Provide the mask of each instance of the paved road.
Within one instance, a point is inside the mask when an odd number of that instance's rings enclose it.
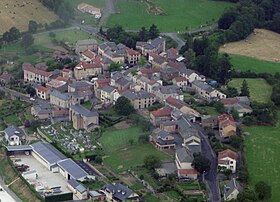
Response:
[[[201,143],[202,149],[202,154],[206,157],[211,161],[211,168],[209,172],[205,175],[205,179],[208,193],[209,193],[209,198],[211,202],[217,202],[221,201],[220,194],[220,192],[216,176],[217,170],[217,159],[216,155],[212,149],[208,141],[208,139],[204,134],[204,132],[202,128],[196,124],[193,124],[193,127],[197,129],[202,140],[202,145]]]
[[[179,38],[177,33],[161,33],[161,35],[167,36],[171,38],[178,44],[177,49],[178,50],[180,50],[185,44],[185,42],[180,38]]]

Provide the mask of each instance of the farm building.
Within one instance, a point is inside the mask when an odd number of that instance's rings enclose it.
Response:
[[[95,18],[99,19],[100,17],[101,19],[101,11],[100,9],[85,3],[80,3],[82,4],[79,4],[77,8],[82,12],[91,14],[95,16]]]

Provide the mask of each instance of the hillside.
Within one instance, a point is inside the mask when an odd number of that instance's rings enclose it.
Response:
[[[28,23],[30,20],[34,20],[38,23],[49,23],[54,21],[58,18],[57,17],[54,13],[50,11],[39,2],[39,0],[1,0],[0,3],[0,34],[2,34],[6,31],[10,29],[12,27],[16,27],[22,31],[26,31],[28,28]]]

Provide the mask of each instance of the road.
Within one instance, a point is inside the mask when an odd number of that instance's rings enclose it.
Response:
[[[174,32],[175,33],[161,33],[161,35],[167,36],[171,38],[178,44],[177,49],[178,50],[180,50],[185,44],[185,43],[182,39],[178,37],[178,34]]]
[[[209,198],[211,202],[217,202],[221,201],[220,194],[220,192],[216,176],[217,170],[217,159],[216,155],[212,149],[211,145],[209,143],[207,136],[204,135],[204,131],[203,130],[200,126],[196,124],[192,124],[194,128],[198,130],[202,141],[201,145],[202,149],[202,154],[206,157],[211,161],[211,167],[209,172],[205,175],[205,179],[208,193],[209,193]]]

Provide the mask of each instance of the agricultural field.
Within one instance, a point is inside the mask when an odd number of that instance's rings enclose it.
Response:
[[[258,73],[266,73],[275,74],[276,72],[280,72],[280,63],[273,62],[261,60],[250,57],[238,55],[230,54],[231,62],[232,65],[235,70],[239,70],[245,72],[250,70],[251,72]]]
[[[255,78],[245,78],[248,84],[250,95],[250,96],[251,101],[261,102],[265,103],[269,102],[271,95],[272,91],[272,87],[263,79]],[[240,90],[244,79],[242,78],[235,78],[230,81],[228,85],[236,88],[239,90]]]
[[[157,25],[157,26],[161,32],[172,32],[185,31],[186,27],[191,28],[196,28],[202,25],[214,23],[221,15],[226,8],[233,6],[233,4],[224,2],[220,2],[207,0],[195,0],[197,1],[189,0],[146,0],[142,1],[128,0],[116,0],[116,6],[118,10],[118,13],[111,15],[108,20],[106,24],[109,28],[117,24],[122,25],[126,29],[135,30],[139,30],[142,26],[149,27],[153,24]]]
[[[244,40],[236,42],[228,43],[221,47],[219,51],[222,52],[250,57],[262,60],[274,62],[278,62],[280,67],[280,42],[279,44],[280,38],[280,34],[278,34],[274,32],[262,29],[255,29],[255,33],[253,33]]]
[[[279,160],[280,152],[279,148],[280,140],[280,121],[279,123],[280,115],[280,111],[278,114],[278,123],[276,127],[260,126],[256,126],[246,127],[244,130],[250,134],[245,139],[245,152],[248,169],[250,178],[249,183],[252,187],[260,180],[267,182],[272,188],[272,198],[268,201],[275,202],[279,201],[280,195],[279,188],[280,190],[280,177],[279,173],[280,167],[280,158]]]
[[[28,28],[28,23],[31,19],[32,20],[36,21],[37,23],[48,24],[58,19],[58,18],[54,13],[50,11],[37,0],[27,0],[23,1],[13,0],[1,0],[0,3],[0,23],[1,25],[0,30],[0,34],[3,33],[8,30],[12,27],[16,27],[21,31],[26,31]]]

